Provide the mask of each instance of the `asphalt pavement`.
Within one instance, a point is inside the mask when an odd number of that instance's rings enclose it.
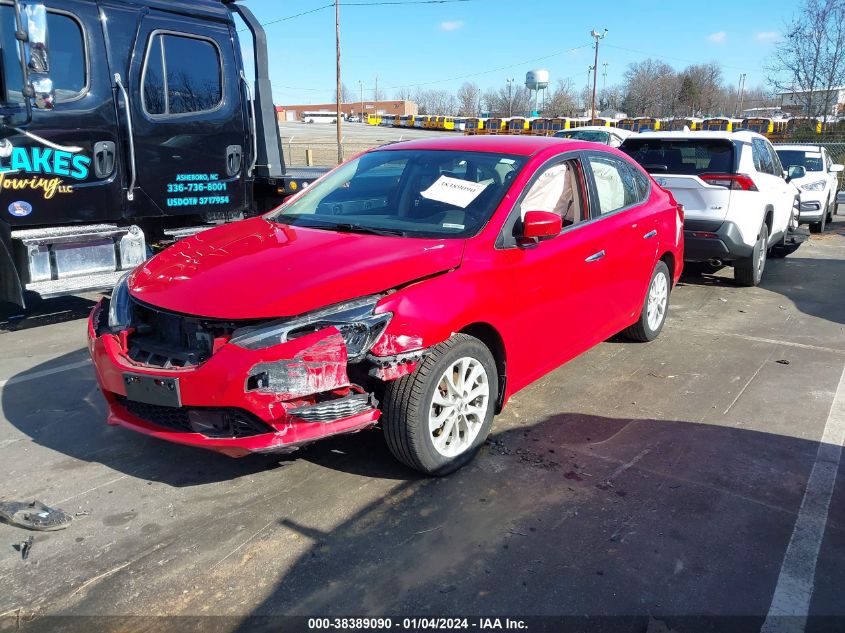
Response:
[[[785,259],[770,260],[760,288],[735,287],[728,270],[683,279],[673,293],[667,325],[659,340],[645,345],[612,338],[520,392],[496,420],[490,440],[470,466],[444,479],[424,479],[393,461],[378,429],[317,443],[289,457],[257,456],[238,459],[169,444],[105,424],[105,406],[87,357],[85,319],[95,296],[43,301],[25,318],[0,317],[0,496],[7,500],[39,500],[77,516],[66,530],[38,534],[0,523],[0,630],[85,622],[87,616],[228,616],[212,620],[219,630],[238,630],[258,616],[589,616],[590,630],[661,631],[834,631],[845,622],[845,460],[840,460],[845,409],[845,217],[837,215],[834,225]],[[562,315],[548,314],[548,336],[564,325]],[[35,538],[26,561],[16,548],[30,534]]]

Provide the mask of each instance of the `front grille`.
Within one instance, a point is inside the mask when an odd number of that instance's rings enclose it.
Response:
[[[214,348],[215,339],[220,338],[228,339],[236,328],[254,323],[250,321],[227,321],[207,319],[182,315],[161,310],[133,301],[132,327],[136,330],[128,338],[128,355],[134,362],[152,367],[168,369],[190,367],[200,365],[210,357]]]
[[[349,417],[373,409],[376,405],[372,402],[370,394],[354,394],[348,396],[290,410],[288,414],[309,422],[325,423]]]
[[[173,431],[199,433],[210,438],[243,438],[273,432],[274,429],[254,415],[241,409],[235,408],[191,407],[170,407],[137,402],[118,395],[117,400],[128,412],[150,423]]]

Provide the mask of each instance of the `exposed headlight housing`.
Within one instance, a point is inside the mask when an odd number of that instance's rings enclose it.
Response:
[[[257,350],[287,342],[326,328],[334,326],[339,330],[345,342],[349,361],[353,362],[362,358],[378,340],[392,317],[392,313],[374,314],[374,308],[382,296],[378,295],[349,301],[290,319],[277,320],[263,325],[240,328],[234,332],[230,343],[248,349]]]
[[[108,325],[113,330],[122,330],[128,328],[131,323],[131,304],[128,283],[128,278],[132,271],[128,271],[121,276],[115,285],[111,295],[109,306]]]
[[[818,180],[820,181],[815,181],[810,183],[802,184],[800,188],[806,191],[820,191],[824,190],[826,183],[827,182],[823,180]]]

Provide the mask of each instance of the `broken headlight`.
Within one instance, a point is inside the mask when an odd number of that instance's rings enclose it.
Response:
[[[253,350],[261,349],[283,343],[329,327],[336,327],[342,336],[346,345],[349,361],[360,360],[372,347],[381,335],[392,317],[392,313],[374,314],[374,309],[381,296],[371,296],[346,302],[290,319],[275,321],[264,325],[241,328],[235,331],[230,342],[240,347]]]
[[[131,304],[128,285],[128,278],[132,271],[128,271],[123,274],[115,285],[111,295],[109,305],[108,324],[111,329],[116,330],[122,330],[128,328],[131,322]]]

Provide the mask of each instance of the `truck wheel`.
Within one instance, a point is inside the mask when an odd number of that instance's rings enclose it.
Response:
[[[668,310],[669,296],[671,289],[671,278],[667,265],[662,260],[657,262],[650,281],[648,290],[638,321],[623,331],[623,335],[630,339],[642,342],[649,342],[657,338],[663,328]]]
[[[399,461],[412,468],[430,475],[442,476],[453,472],[471,461],[488,435],[492,426],[498,389],[498,377],[495,362],[489,349],[479,340],[466,334],[455,334],[449,339],[433,348],[413,373],[387,384],[384,401],[383,431],[390,451]]]
[[[760,234],[750,257],[745,259],[736,261],[734,265],[734,279],[739,285],[751,287],[756,286],[760,283],[766,262],[768,233],[767,225],[763,224],[760,230]]]

